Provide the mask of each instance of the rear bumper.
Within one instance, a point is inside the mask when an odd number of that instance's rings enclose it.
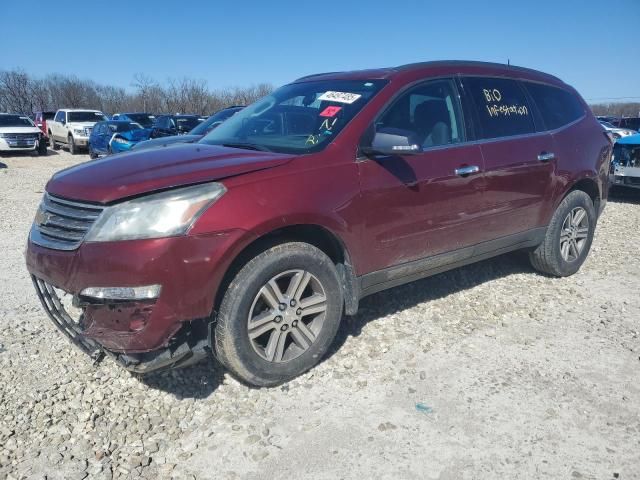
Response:
[[[189,329],[193,320],[210,318],[218,286],[232,258],[230,248],[245,234],[241,229],[209,235],[177,237],[173,238],[82,244],[76,251],[62,251],[45,248],[29,242],[26,254],[26,263],[43,306],[56,325],[75,343],[95,358],[101,351],[119,357],[126,363],[134,365],[142,353],[155,352],[154,357],[163,349],[174,347],[177,334]],[[80,292],[87,287],[132,286],[158,284],[162,286],[159,297],[152,301],[97,301],[79,296]],[[83,311],[80,320],[69,325],[73,320],[64,312],[56,311],[55,299],[46,299],[50,292],[47,286],[57,288],[70,294]],[[189,345],[196,345],[200,339],[191,338]]]

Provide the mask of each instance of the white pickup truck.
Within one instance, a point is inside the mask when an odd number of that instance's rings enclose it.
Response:
[[[79,147],[87,148],[88,144],[88,140],[94,125],[98,122],[107,120],[107,117],[101,112],[97,110],[77,109],[61,109],[56,112],[53,120],[47,121],[48,135],[51,149],[58,150],[61,146],[67,146],[71,154],[76,154]]]

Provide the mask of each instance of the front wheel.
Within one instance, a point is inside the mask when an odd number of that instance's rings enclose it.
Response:
[[[578,271],[588,255],[595,231],[596,221],[596,213],[592,199],[583,191],[576,190],[571,192],[565,197],[556,210],[547,229],[544,240],[530,255],[530,260],[533,266],[537,270],[550,275],[560,277],[572,275]]]
[[[274,386],[294,378],[312,367],[319,362],[330,346],[338,329],[342,314],[343,296],[338,273],[332,261],[320,249],[305,243],[292,242],[275,246],[259,254],[242,267],[226,290],[217,315],[212,349],[218,358],[229,370],[243,381],[256,386]]]
[[[69,152],[71,155],[75,155],[77,152],[77,150],[74,139],[72,135],[71,134],[68,138],[68,144]]]
[[[48,153],[47,146],[48,146],[46,141],[43,140],[45,139],[41,139],[38,144],[37,152],[38,156],[46,156]]]
[[[49,138],[50,148],[54,151],[59,149],[59,145],[55,142],[54,138],[51,132],[49,132]]]

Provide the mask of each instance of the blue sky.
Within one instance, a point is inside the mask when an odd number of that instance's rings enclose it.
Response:
[[[183,76],[206,80],[210,87],[245,86],[267,81],[277,86],[309,73],[387,66],[434,59],[466,59],[503,62],[539,69],[556,75],[577,88],[586,99],[595,100],[605,97],[640,97],[640,0],[577,1],[567,0],[494,1],[450,0],[428,1],[382,0],[330,2],[281,1],[121,0],[66,2],[59,0],[3,1],[0,23],[0,69],[21,68],[37,76],[56,73],[72,74],[98,82],[131,88],[133,74],[142,72],[160,81]]]

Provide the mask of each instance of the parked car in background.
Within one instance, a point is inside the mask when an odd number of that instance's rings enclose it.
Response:
[[[100,110],[74,109],[61,109],[56,112],[53,120],[47,121],[47,128],[50,145],[53,150],[57,150],[62,146],[66,146],[72,155],[76,153],[80,147],[88,147],[89,138],[93,127],[97,122],[107,120],[107,118]]]
[[[598,121],[602,121],[607,122],[613,125],[619,120],[619,117],[611,116],[596,116],[596,118]]]
[[[604,129],[611,134],[614,141],[627,136],[638,134],[634,131],[629,129],[616,127],[611,123],[600,120],[598,120]]]
[[[611,165],[610,180],[612,185],[636,188],[640,188],[640,133],[632,136],[627,136],[618,140],[614,146]]]
[[[636,132],[640,131],[640,117],[623,117],[613,124],[617,126],[617,127],[622,128],[630,129]]]
[[[154,130],[153,137],[160,137],[186,134],[205,120],[205,119],[197,115],[183,115],[158,115],[153,125]]]
[[[134,113],[117,113],[112,116],[111,120],[119,120],[133,122],[140,124],[144,128],[152,128],[155,120],[156,116],[149,113],[138,112]]]
[[[29,236],[25,260],[43,307],[60,330],[95,359],[106,353],[131,371],[143,372],[191,364],[210,351],[241,380],[257,386],[274,386],[291,379],[319,363],[331,345],[344,314],[354,315],[363,296],[513,250],[526,250],[535,269],[558,278],[575,274],[587,258],[599,216],[607,201],[612,143],[578,93],[558,78],[538,71],[501,64],[438,61],[381,69],[310,75],[284,86],[236,114],[197,143],[121,154],[106,162],[88,162],[57,173],[48,183]],[[73,319],[64,308],[64,300],[82,310]],[[68,216],[54,216],[62,209]]]
[[[46,138],[48,133],[47,125],[47,121],[53,119],[55,115],[55,111],[39,111],[34,113],[34,122],[36,126],[38,126],[43,133]]]
[[[233,106],[221,110],[210,116],[203,122],[184,135],[175,135],[151,139],[137,143],[131,150],[138,150],[164,146],[177,143],[192,143],[198,141],[211,131],[216,128],[229,118],[244,108],[241,106]]]
[[[136,122],[107,120],[96,124],[91,133],[89,140],[89,152],[90,158],[94,159],[100,156],[129,151],[137,142],[148,139],[152,130],[144,128]]]
[[[35,152],[39,155],[47,155],[47,143],[43,139],[44,135],[29,117],[23,115],[0,113],[0,153],[13,152]]]

